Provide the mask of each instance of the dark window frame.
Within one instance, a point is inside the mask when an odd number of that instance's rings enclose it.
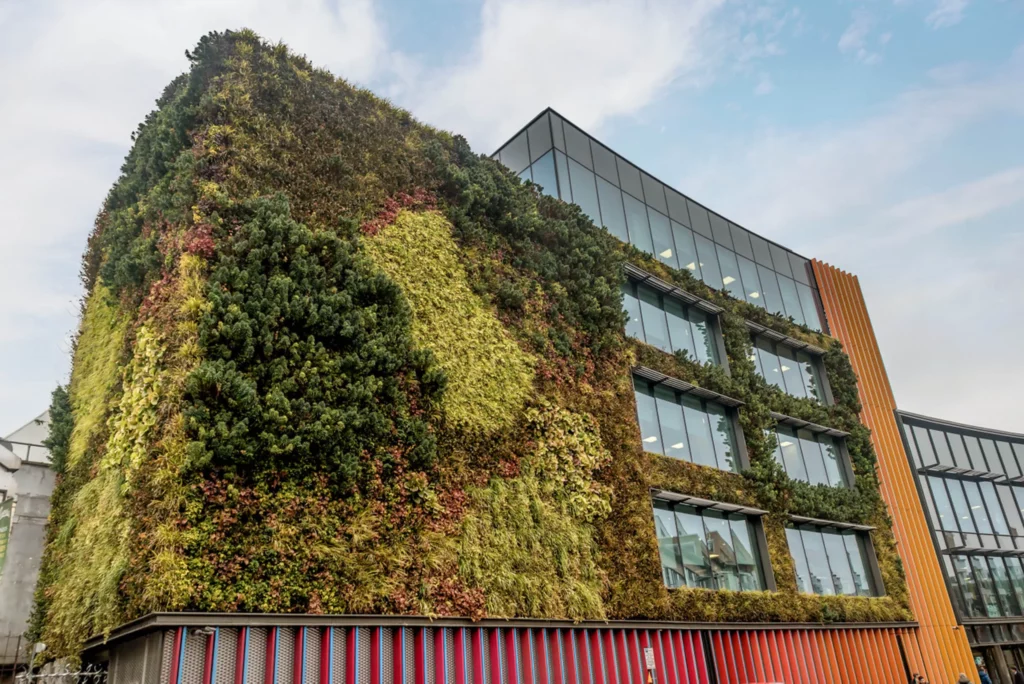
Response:
[[[864,553],[864,561],[867,567],[869,586],[870,593],[863,597],[870,598],[879,598],[887,596],[871,533],[874,529],[863,526],[853,526],[831,521],[806,521],[802,519],[792,519],[787,523],[786,528],[800,531],[805,529],[817,531],[823,535],[827,533],[839,536],[854,535],[859,543],[859,547]],[[832,562],[826,548],[825,558],[833,583],[833,591],[835,574],[832,569]],[[807,593],[817,596],[851,596],[851,594],[820,594],[812,591]],[[804,550],[806,564],[810,568],[810,560],[807,556],[806,545],[801,544]],[[796,559],[787,539],[787,546],[790,550],[790,556],[795,564]],[[857,593],[852,596],[862,596]],[[851,564],[850,571],[854,571]]]
[[[852,489],[855,485],[855,474],[852,467],[852,462],[845,436],[823,432],[810,431],[815,438],[815,442],[822,443],[816,439],[819,435],[824,434],[832,439],[837,448],[838,456],[838,463],[844,482],[838,485],[833,485],[827,482],[821,483],[795,478],[786,473],[792,479],[814,485],[823,484],[833,488],[846,489]],[[781,425],[795,432],[805,428],[797,427],[783,423],[777,422],[772,432],[781,449],[781,444],[778,429]],[[806,457],[803,453],[801,445],[801,458],[805,461],[804,468],[807,472]],[[780,464],[785,471],[784,462]],[[799,439],[799,434],[794,437]]]
[[[756,374],[772,387],[776,387],[785,394],[794,398],[811,400],[822,406],[833,406],[835,402],[828,379],[827,372],[824,362],[824,350],[780,334],[762,326],[748,322],[748,328],[750,329],[751,353],[750,359],[754,365]],[[793,394],[786,389],[780,388],[768,380],[761,365],[757,343],[759,338],[771,344],[773,354],[781,359],[778,350],[778,346],[784,346],[790,351],[796,360],[796,353],[804,353],[811,357],[816,373],[816,377],[821,395],[820,400],[815,400],[809,397],[804,397]]]

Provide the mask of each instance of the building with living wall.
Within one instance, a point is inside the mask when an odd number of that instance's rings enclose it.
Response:
[[[1024,436],[899,411],[897,412],[908,457],[927,517],[931,534],[958,621],[966,633],[974,655],[1009,683],[1009,667],[1024,668],[1024,472]]]
[[[966,638],[957,628],[899,439],[892,397],[855,277],[769,242],[657,181],[548,109],[490,158],[473,153],[463,138],[422,125],[406,113],[246,31],[204,37],[143,126],[97,221],[84,261],[86,296],[68,393],[69,410],[54,411],[58,480],[32,629],[49,654],[109,663],[111,681],[343,681],[349,684],[493,684],[737,682],[902,681],[912,670],[944,682],[971,667]]]

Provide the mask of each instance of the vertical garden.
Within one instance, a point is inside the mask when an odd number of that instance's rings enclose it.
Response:
[[[423,125],[402,110],[245,31],[209,34],[190,52],[191,70],[171,83],[138,131],[120,177],[103,204],[83,260],[84,301],[69,386],[54,393],[52,447],[59,473],[33,624],[34,633],[57,655],[77,653],[84,639],[145,613],[160,610],[515,616],[579,619],[866,621],[910,619],[903,576],[878,484],[868,432],[859,422],[856,378],[837,342],[731,298],[622,244],[573,207],[544,196],[490,159],[472,153],[464,139]],[[652,486],[762,509],[778,592],[747,592],[664,588],[648,493]],[[644,453],[639,439],[630,370],[637,363],[743,401],[740,417],[752,466],[740,475]],[[627,261],[718,305],[732,374],[626,339],[620,290]],[[799,595],[783,527],[788,513],[871,525],[887,594],[882,599]],[[845,430],[856,476],[855,487],[840,490],[790,481],[772,458],[771,411]],[[754,373],[745,318],[822,347],[835,407],[782,395]]]

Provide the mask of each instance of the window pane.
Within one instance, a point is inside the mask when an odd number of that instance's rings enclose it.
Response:
[[[636,167],[619,157],[617,159],[620,187],[635,198],[642,200],[643,194],[639,171]]]
[[[761,368],[763,372],[763,376],[767,382],[785,391],[785,385],[783,381],[780,361],[774,350],[774,345],[767,338],[755,337],[754,349],[759,358]]]
[[[668,333],[665,313],[661,307],[660,296],[658,292],[641,284],[638,288],[645,339],[647,343],[663,351],[670,352]]]
[[[698,234],[708,238],[712,237],[710,225],[708,218],[708,213],[706,209],[700,205],[687,199],[688,212],[690,217],[691,223],[690,227]]]
[[[573,194],[573,200],[593,222],[600,225],[600,215],[594,174],[572,159],[569,159],[569,165]]]
[[[714,443],[711,434],[711,427],[708,415],[704,410],[700,399],[689,395],[683,395],[681,399],[684,410],[686,429],[690,441],[691,457],[695,463],[712,467],[718,467]]]
[[[685,570],[686,584],[691,587],[713,588],[710,560],[708,557],[703,523],[701,517],[695,514],[691,508],[683,506],[675,506],[677,528],[679,536],[679,544],[681,551]]]
[[[712,325],[707,314],[691,308],[688,313],[691,323],[695,346],[696,360],[700,363],[719,363],[717,346],[713,336]]]
[[[547,113],[531,124],[528,130],[528,138],[531,156],[533,162],[553,148],[550,126]],[[536,178],[536,168],[534,172]]]
[[[984,604],[979,593],[977,585],[967,557],[961,556],[952,556],[955,575],[959,583],[964,599],[964,604],[969,617],[983,617],[986,613]]]
[[[700,259],[699,264],[703,281],[713,289],[721,289],[722,285],[722,277],[718,265],[717,255],[714,244],[708,239],[700,235],[695,235],[695,239],[698,253]]]
[[[1007,476],[1011,477],[1017,477],[1021,475],[1021,472],[1014,454],[1009,443],[1001,441],[996,443]]]
[[[688,312],[682,303],[671,297],[664,297],[664,303],[667,316],[671,348],[672,352],[686,351],[689,359],[696,360],[696,355],[691,324],[688,319]]]
[[[796,283],[796,286],[804,317],[808,327],[820,331],[821,329],[818,312],[818,308],[815,301],[812,289],[807,285],[800,283]]]
[[[680,268],[673,240],[669,219],[655,210],[648,210],[653,246],[653,252],[659,260],[674,268]]]
[[[792,349],[782,344],[777,344],[776,348],[780,361],[780,367],[782,374],[786,391],[790,395],[803,398],[806,397],[806,388],[803,379],[800,374],[795,356]]]
[[[972,533],[977,533],[970,514],[971,513],[962,489],[961,484],[958,480],[948,479],[946,483],[950,498],[957,521],[962,531]]]
[[[939,526],[941,530],[952,532],[958,532],[958,528],[956,522],[956,517],[946,491],[945,485],[942,479],[937,477],[930,476],[925,479],[927,479],[932,496],[939,519]]]
[[[532,168],[534,182],[541,186],[543,193],[552,197],[558,198],[556,175],[554,161],[554,153],[550,151],[535,162]]]
[[[1000,510],[1005,516],[1010,535],[1015,536],[1019,536],[1024,528],[1019,509],[1013,495],[1013,487],[1003,486],[998,486],[996,489],[1000,502]]]
[[[605,147],[596,141],[592,140],[591,145],[594,162],[594,169],[597,174],[616,186],[618,185],[618,175],[616,167],[615,155]]]
[[[519,175],[520,180],[524,182],[528,181],[532,181],[532,168],[528,167],[522,171]]]
[[[824,456],[819,444],[815,440],[813,434],[808,431],[802,430],[798,430],[797,435],[807,471],[808,479],[809,484],[829,484],[824,464]]]
[[[987,462],[989,472],[1006,474],[994,441],[990,439],[980,439],[981,445]]]
[[[642,251],[653,254],[653,243],[651,239],[646,207],[641,201],[624,193],[623,198],[627,223],[629,231],[630,243]]]
[[[744,294],[745,297],[748,302],[762,308],[766,307],[765,300],[762,294],[756,265],[748,259],[743,257],[738,257],[740,271]]]
[[[948,446],[945,433],[935,430],[929,430],[931,438],[932,445],[937,455],[938,463],[942,465],[950,466],[954,466],[953,458]]]
[[[675,394],[671,389],[658,385],[654,390],[660,427],[660,432],[664,441],[662,451],[665,455],[684,460],[690,460],[686,446],[687,441],[683,418],[682,410],[677,401]]]
[[[644,450],[653,453],[662,453],[661,441],[655,400],[651,388],[648,383],[635,380],[635,396],[637,407],[638,421]]]
[[[977,531],[981,534],[993,534],[993,530],[990,523],[981,495],[977,482],[971,481],[963,481],[963,485],[966,492],[967,498]]]
[[[823,540],[822,535],[817,529],[803,529],[801,533],[807,557],[812,593],[823,595],[833,595],[835,590]]]
[[[969,458],[971,463],[971,467],[977,470],[989,471],[989,467],[984,458],[978,438],[965,435],[963,436]]]
[[[712,430],[712,438],[714,442],[718,466],[721,469],[735,472],[739,470],[736,460],[736,453],[734,435],[731,421],[724,407],[714,402],[708,402],[706,406]]]
[[[811,285],[811,280],[808,275],[808,262],[804,259],[791,252],[788,255],[792,270],[792,274],[797,282],[807,285]]]
[[[590,144],[590,140],[587,135],[566,121],[563,126],[565,136],[566,150],[569,156],[574,160],[582,164],[589,169],[593,168],[591,157]]]
[[[856,594],[862,596],[869,596],[878,593],[873,587],[872,576],[868,567],[867,554],[865,547],[866,540],[859,535],[851,533],[847,533],[842,536],[853,575],[853,580]]]
[[[990,482],[983,482],[979,484],[981,492],[981,496],[988,509],[989,517],[994,533],[1000,535],[1010,535],[1008,525],[999,498],[996,493],[995,486]]]
[[[720,513],[713,511],[704,511],[703,517],[707,532],[707,544],[713,572],[716,582],[716,588],[738,591],[740,587],[739,571],[736,562],[735,552],[732,545],[732,535],[731,528],[728,522]]]
[[[675,520],[675,516],[667,502],[659,500],[654,500],[654,519],[660,554],[663,578],[667,587],[674,588],[685,585],[685,578],[682,558],[678,544],[678,537]]]
[[[641,177],[644,195],[643,196],[645,203],[663,214],[668,213],[665,197],[664,187],[661,183],[645,173],[641,173]]]
[[[759,278],[762,288],[762,292],[765,303],[765,308],[772,313],[784,314],[784,305],[781,292],[775,272],[768,268],[758,265]]]
[[[567,159],[565,155],[557,151],[555,155],[556,161],[556,169],[558,177],[560,199],[568,203],[573,202]]]
[[[565,145],[563,131],[563,123],[561,118],[557,115],[553,113],[550,113],[552,127],[553,143],[556,148],[564,152],[565,150]]]
[[[989,617],[999,617],[1001,612],[991,575],[988,565],[984,557],[974,556],[971,559],[971,566],[974,572],[985,610],[985,614]]]
[[[722,284],[714,287],[720,288],[724,287],[734,298],[745,301],[745,297],[735,254],[730,250],[720,245],[717,249],[719,262],[722,274]]]
[[[751,244],[754,254],[754,260],[760,265],[765,266],[770,269],[774,269],[768,243],[762,238],[752,233],[750,235]]]
[[[1021,610],[1013,590],[1010,585],[1010,581],[1006,566],[1002,558],[996,557],[990,557],[988,560],[994,587],[1002,609],[1002,614],[1007,616],[1016,615],[1021,615]]]
[[[786,536],[791,555],[795,563],[796,579],[798,591],[802,593],[813,593],[810,577],[810,571],[806,560],[806,556],[802,540],[802,533],[794,528],[786,527]]]
[[[733,548],[740,577],[740,590],[763,590],[762,576],[760,563],[751,523],[743,517],[734,515],[729,518],[733,541]]]
[[[829,486],[844,486],[847,484],[842,465],[840,451],[838,445],[834,439],[826,435],[820,435],[817,437],[824,457],[824,462]]]
[[[912,432],[914,436],[918,451],[921,457],[922,464],[926,466],[936,464],[937,458],[932,447],[927,431],[923,428],[918,426],[912,426]]]
[[[1008,581],[1015,594],[1018,606],[1024,607],[1024,569],[1022,569],[1021,558],[1005,558],[1006,565],[1008,572]]]
[[[528,148],[527,136],[526,132],[522,132],[506,145],[499,153],[501,163],[517,174],[523,171],[530,163]]]
[[[787,277],[792,277],[792,272],[788,257],[788,252],[779,246],[770,243],[769,248],[772,256],[773,268],[780,274]]]
[[[967,455],[961,435],[957,433],[949,432],[947,436],[954,462],[958,468],[963,468],[970,469],[971,465]]]
[[[800,306],[796,285],[794,281],[784,276],[779,275],[778,280],[783,300],[786,315],[793,318],[796,323],[800,324],[804,324],[806,320]]]
[[[789,477],[796,480],[807,481],[808,477],[807,472],[795,432],[783,426],[778,426],[777,431],[783,466]]]
[[[698,264],[698,259],[693,236],[692,231],[683,225],[671,220],[671,225],[675,243],[677,249],[680,267],[693,273],[697,278],[701,278]]]
[[[834,583],[836,593],[844,595],[855,595],[856,593],[851,567],[843,537],[833,532],[826,532],[823,536]]]
[[[734,224],[730,223],[729,225],[732,238],[733,249],[740,255],[750,260],[754,258],[753,252],[751,248],[749,235],[746,230]]]
[[[712,211],[708,211],[712,234],[714,241],[730,250],[733,249],[732,239],[728,223],[724,218]]]
[[[622,284],[623,305],[628,317],[626,324],[626,334],[644,342],[643,326],[641,320],[640,303],[633,291],[636,286],[630,282]]]
[[[605,228],[614,236],[624,242],[629,242],[623,208],[621,191],[606,180],[598,177],[597,182],[598,191],[602,222]]]
[[[690,222],[685,199],[681,194],[671,188],[666,187],[666,197],[668,204],[669,215],[671,219],[684,225],[688,226]]]
[[[798,351],[795,355],[806,392],[807,397],[822,403],[824,402],[824,396],[821,387],[820,377],[816,358],[805,352]]]

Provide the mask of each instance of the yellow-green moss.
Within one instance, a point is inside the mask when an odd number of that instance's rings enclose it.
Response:
[[[471,290],[448,220],[439,213],[402,211],[393,223],[377,234],[364,240],[365,249],[376,265],[400,286],[408,299],[414,315],[412,332],[417,344],[432,351],[449,380],[441,403],[446,417],[455,424],[487,431],[512,424],[531,393],[535,360],[520,348],[486,303]]]

